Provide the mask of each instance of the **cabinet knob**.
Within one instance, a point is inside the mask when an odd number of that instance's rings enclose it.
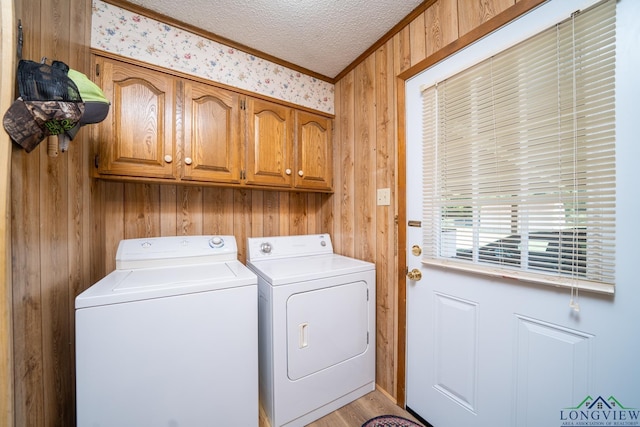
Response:
[[[291,169],[287,168],[285,171],[286,175],[291,175],[292,171]]]
[[[299,170],[298,173],[298,174],[301,178],[304,174],[302,170]]]
[[[164,159],[166,163],[171,163],[173,159],[172,160],[172,156],[167,154],[167,155],[164,156]]]
[[[192,162],[192,158],[188,157],[187,156],[184,160],[185,164],[187,165],[191,165],[193,161]]]

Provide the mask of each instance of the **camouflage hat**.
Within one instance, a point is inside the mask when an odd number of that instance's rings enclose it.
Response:
[[[51,135],[58,135],[75,127],[82,117],[84,110],[84,104],[76,102],[56,101],[25,101],[18,97],[4,115],[3,126],[13,140],[24,148],[26,152],[31,152],[42,140]]]

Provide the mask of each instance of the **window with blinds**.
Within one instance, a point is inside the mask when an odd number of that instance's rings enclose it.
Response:
[[[609,0],[584,11],[574,13],[571,18],[468,69],[423,90],[423,183],[423,262],[500,276],[611,293],[615,283],[615,38],[615,0]]]

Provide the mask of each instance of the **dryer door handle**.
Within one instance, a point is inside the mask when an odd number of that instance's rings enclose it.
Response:
[[[308,347],[308,323],[303,323],[299,325],[299,347],[300,349]]]

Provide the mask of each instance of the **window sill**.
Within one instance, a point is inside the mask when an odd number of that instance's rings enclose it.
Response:
[[[518,271],[485,265],[468,264],[446,259],[423,259],[422,264],[426,266],[433,266],[440,267],[498,278],[503,278],[556,287],[571,289],[571,288],[604,294],[613,295],[615,290],[615,285],[606,284],[562,276],[554,276],[521,271]]]

